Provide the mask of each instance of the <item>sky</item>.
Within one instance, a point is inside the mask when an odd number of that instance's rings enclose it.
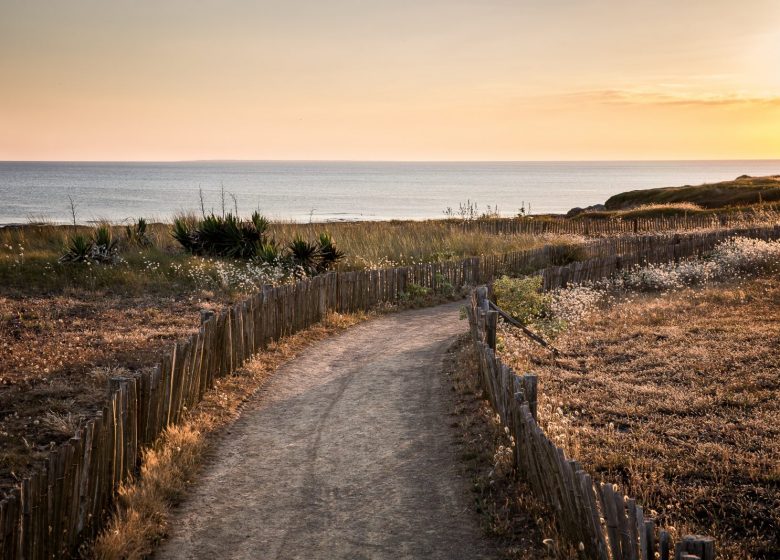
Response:
[[[583,160],[780,158],[780,2],[773,0],[626,1],[622,0],[277,0],[0,0],[0,160],[156,161],[206,159],[387,160]]]

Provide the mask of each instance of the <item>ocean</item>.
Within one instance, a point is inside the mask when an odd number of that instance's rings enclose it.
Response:
[[[442,218],[447,207],[455,208],[469,200],[477,203],[480,212],[496,207],[502,216],[515,216],[522,206],[534,213],[563,213],[574,207],[603,203],[609,196],[627,190],[730,180],[742,174],[755,175],[780,174],[780,160],[721,161],[520,162],[302,162],[242,161],[155,163],[0,162],[0,224],[45,220],[55,222],[70,222],[70,199],[74,200],[78,222],[101,220],[119,222],[139,217],[166,221],[179,212],[200,211],[200,191],[207,211],[222,211],[222,190],[227,211],[237,206],[240,215],[258,209],[272,219],[297,221],[368,220]]]

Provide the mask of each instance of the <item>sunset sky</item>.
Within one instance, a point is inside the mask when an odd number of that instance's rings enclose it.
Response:
[[[629,1],[621,0],[331,0],[327,1],[177,0],[0,0],[0,160],[344,159],[349,160],[518,160],[780,158],[780,3],[776,0]]]

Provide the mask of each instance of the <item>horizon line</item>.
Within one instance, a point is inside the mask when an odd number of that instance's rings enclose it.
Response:
[[[96,164],[102,163],[111,164],[153,163],[168,164],[191,163],[629,163],[704,162],[767,162],[780,161],[780,156],[773,158],[691,158],[669,159],[540,159],[524,160],[502,159],[465,159],[461,160],[449,159],[303,159],[244,159],[238,158],[216,159],[172,159],[168,160],[140,159],[119,160],[109,159],[82,160],[70,159],[39,160],[35,159],[7,160],[0,159],[0,163],[73,163]]]

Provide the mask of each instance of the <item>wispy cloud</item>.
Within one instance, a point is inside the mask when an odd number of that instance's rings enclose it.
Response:
[[[588,101],[596,103],[616,105],[697,106],[780,106],[780,95],[750,95],[742,93],[717,93],[713,94],[693,92],[641,89],[603,89],[572,92],[559,95],[558,98],[581,102]]]

